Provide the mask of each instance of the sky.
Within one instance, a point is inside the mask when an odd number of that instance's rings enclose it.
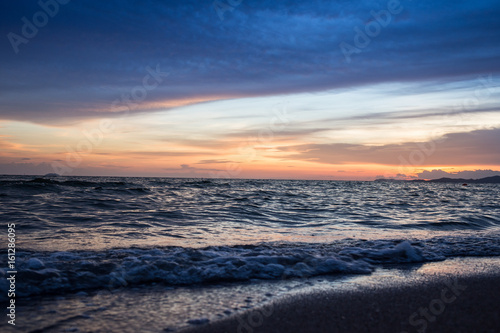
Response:
[[[60,0],[10,1],[0,3],[0,153],[0,174],[42,174],[55,172],[62,175],[119,176],[372,180],[377,178],[428,179],[446,176],[476,178],[500,174],[500,18],[500,2],[493,0],[461,1],[354,1],[340,0],[282,1],[232,0],[200,1],[93,1]]]

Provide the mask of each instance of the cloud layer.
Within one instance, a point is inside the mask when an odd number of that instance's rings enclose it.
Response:
[[[46,123],[70,122],[78,119],[103,116],[113,111],[112,103],[133,92],[134,87],[141,86],[149,66],[171,74],[132,108],[134,112],[160,110],[201,101],[249,96],[262,96],[316,91],[384,82],[439,80],[446,81],[500,72],[500,2],[491,0],[467,1],[401,1],[401,13],[392,15],[389,23],[347,62],[339,45],[343,42],[356,46],[356,27],[365,32],[375,22],[372,13],[387,10],[388,1],[281,1],[277,2],[245,0],[232,11],[225,11],[222,21],[211,1],[88,1],[60,5],[57,13],[25,44],[19,44],[17,55],[7,35],[12,32],[22,37],[23,17],[32,23],[34,15],[42,10],[36,2],[2,2],[0,6],[1,32],[5,37],[0,45],[0,118]]]
[[[311,161],[321,163],[338,165],[339,164],[365,164],[369,163],[408,167],[451,165],[457,166],[478,165],[500,165],[500,129],[480,130],[464,133],[452,133],[427,142],[411,142],[400,144],[391,144],[376,146],[361,144],[346,144],[342,143],[322,144],[307,144],[294,146],[280,147],[281,151],[287,153],[283,158],[293,160]]]

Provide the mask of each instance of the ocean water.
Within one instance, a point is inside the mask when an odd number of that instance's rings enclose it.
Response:
[[[35,178],[31,176],[1,176],[0,181],[0,217],[6,233],[8,224],[15,224],[16,238],[17,298],[62,297],[83,292],[88,293],[110,290],[135,291],[153,285],[168,288],[182,288],[252,283],[256,281],[280,281],[301,278],[362,274],[369,275],[379,267],[393,264],[422,263],[466,256],[500,256],[500,186],[493,184],[462,185],[437,183],[273,180],[237,180],[203,179],[78,177]],[[7,246],[4,238],[0,254],[0,290],[7,290]],[[7,299],[7,292],[2,292],[0,299]]]

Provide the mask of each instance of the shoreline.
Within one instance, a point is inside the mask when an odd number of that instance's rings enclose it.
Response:
[[[4,322],[0,325],[0,331],[13,332],[118,332],[244,333],[273,332],[407,332],[445,332],[499,332],[500,294],[500,257],[460,257],[437,262],[379,266],[371,275],[346,275],[338,274],[276,281],[256,280],[245,283],[224,283],[184,287],[171,287],[159,284],[152,286],[67,294],[63,296],[35,297],[19,299],[19,308],[16,301],[16,326],[12,327]]]
[[[492,258],[461,258],[423,265],[424,272],[414,271],[407,272],[407,280],[393,279],[388,276],[376,281],[369,277],[353,288],[345,288],[317,291],[287,296],[262,306],[202,326],[183,329],[182,333],[240,333],[341,332],[397,332],[401,333],[422,332],[500,332],[500,257]]]

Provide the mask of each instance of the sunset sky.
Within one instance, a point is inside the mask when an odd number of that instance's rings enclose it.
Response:
[[[402,178],[479,177],[500,174],[500,117],[500,2],[495,0],[459,1],[258,1],[254,0],[160,1],[92,1],[44,0],[40,1],[2,1],[0,7],[2,40],[0,47],[0,174],[43,174],[51,172],[68,175],[323,179],[371,180],[381,176]]]

